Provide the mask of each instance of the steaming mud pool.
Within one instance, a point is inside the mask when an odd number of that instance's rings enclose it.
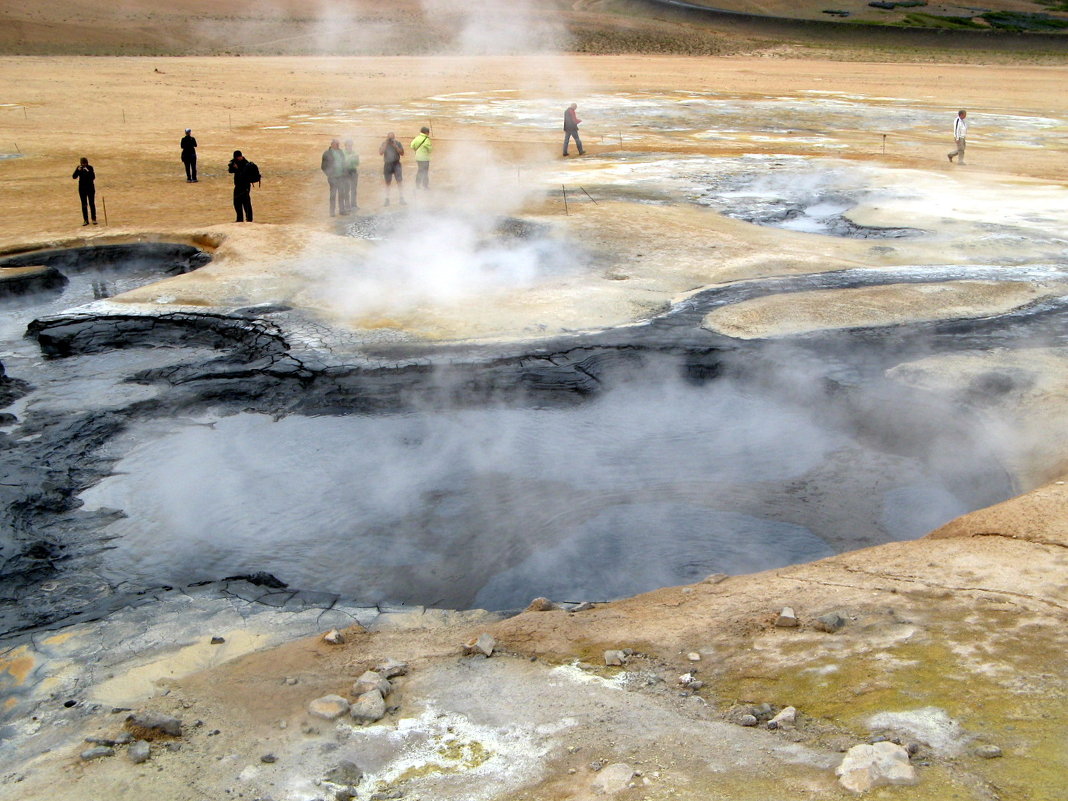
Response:
[[[64,251],[22,257],[58,273],[47,289],[31,286],[5,297],[4,389],[13,400],[3,435],[3,631],[14,632],[79,615],[100,615],[166,587],[180,587],[244,576],[264,586],[360,603],[516,610],[541,594],[562,602],[603,601],[716,573],[746,573],[815,559],[859,547],[920,536],[949,519],[1016,494],[1001,440],[975,435],[991,423],[981,392],[1007,392],[1004,380],[961,389],[975,402],[948,404],[891,381],[888,369],[918,356],[970,347],[1008,347],[1040,332],[1049,338],[1064,328],[1059,301],[980,320],[836,331],[771,341],[730,339],[700,326],[708,311],[743,299],[816,288],[991,276],[981,268],[917,274],[859,270],[740,283],[701,293],[645,325],[520,347],[485,346],[439,355],[334,354],[334,363],[315,363],[290,334],[303,322],[296,311],[261,307],[222,314],[163,313],[131,318],[93,310],[116,280],[125,287],[203,264],[203,256],[187,246],[130,246],[114,252]]]

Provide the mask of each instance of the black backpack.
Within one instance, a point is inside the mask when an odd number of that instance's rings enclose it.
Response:
[[[245,170],[245,176],[249,184],[261,182],[261,174],[257,165],[253,162],[249,161]]]

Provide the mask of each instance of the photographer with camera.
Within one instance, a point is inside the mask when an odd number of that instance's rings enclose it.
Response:
[[[93,226],[97,224],[95,201],[95,170],[89,163],[87,157],[82,157],[79,164],[72,173],[72,178],[79,181],[78,188],[83,218],[83,226],[88,226],[90,222],[90,211]]]
[[[236,214],[236,222],[253,222],[253,211],[251,201],[251,184],[261,182],[261,176],[258,167],[252,162],[246,159],[240,150],[235,150],[228,166],[228,172],[234,175],[234,184],[233,203]]]

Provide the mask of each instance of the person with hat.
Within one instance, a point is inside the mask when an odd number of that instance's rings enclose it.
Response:
[[[198,182],[196,165],[197,161],[197,157],[196,153],[197,143],[196,139],[191,134],[191,129],[187,128],[185,134],[180,143],[181,153],[181,159],[185,167],[187,182]]]
[[[235,150],[228,167],[228,172],[234,175],[234,184],[233,203],[236,214],[236,222],[253,222],[253,211],[251,201],[251,184],[260,182],[261,176],[257,165],[245,158],[240,150]]]

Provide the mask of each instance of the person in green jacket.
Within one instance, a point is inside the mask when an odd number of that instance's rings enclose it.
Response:
[[[429,166],[433,144],[430,135],[430,129],[425,126],[420,129],[420,133],[411,143],[411,148],[414,153],[417,165],[416,188],[429,189]]]

